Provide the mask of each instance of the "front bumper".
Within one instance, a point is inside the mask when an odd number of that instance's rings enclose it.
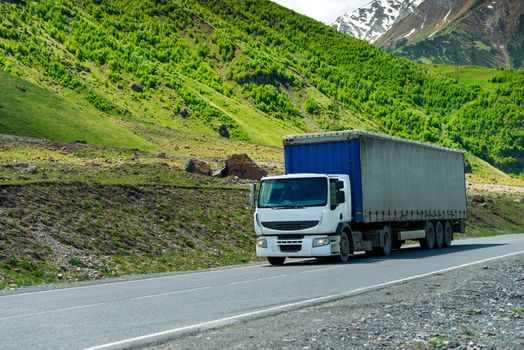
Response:
[[[326,257],[339,254],[339,242],[340,236],[314,235],[308,236],[301,238],[289,238],[274,236],[259,236],[258,239],[266,239],[266,247],[260,247],[257,243],[256,248],[256,252],[257,256],[266,257]],[[329,244],[317,247],[313,247],[313,241],[319,238],[329,238]]]

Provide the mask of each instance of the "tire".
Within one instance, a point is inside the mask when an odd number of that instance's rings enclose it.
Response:
[[[284,257],[267,257],[268,262],[272,265],[275,266],[279,266],[283,265],[286,258]]]
[[[382,247],[380,247],[374,248],[376,255],[381,256],[388,256],[391,254],[392,248],[392,239],[390,230],[388,226],[384,226],[381,233],[384,236],[383,241],[384,243]]]
[[[451,223],[448,221],[446,221],[444,227],[444,235],[443,246],[446,247],[450,247],[453,239],[453,233]]]
[[[348,232],[343,231],[340,235],[339,252],[339,256],[338,254],[337,260],[342,263],[348,263],[351,252],[351,244],[350,239],[347,233]]]
[[[423,249],[429,250],[433,249],[435,241],[435,230],[433,225],[429,220],[428,222],[427,220],[425,229],[426,233],[426,237],[422,239],[419,241],[420,245]]]
[[[442,223],[439,220],[436,224],[435,229],[435,248],[442,248],[444,243],[444,231]]]

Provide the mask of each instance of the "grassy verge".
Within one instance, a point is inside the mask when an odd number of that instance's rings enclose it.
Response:
[[[27,285],[63,280],[70,281],[138,273],[188,270],[248,262],[254,259],[251,211],[247,204],[247,191],[236,189],[221,189],[181,188],[167,185],[159,186],[91,185],[80,183],[66,184],[37,184],[0,187],[0,233],[0,287]]]
[[[524,203],[521,203],[522,196],[503,194],[493,194],[483,195],[475,194],[468,197],[468,212],[469,214],[466,233],[461,237],[470,237],[489,236],[508,233],[524,233]]]

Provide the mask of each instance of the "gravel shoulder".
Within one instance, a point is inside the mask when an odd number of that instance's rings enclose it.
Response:
[[[445,273],[358,295],[337,301],[262,318],[237,323],[178,337],[170,342],[150,347],[155,350],[194,349],[344,349],[524,349],[524,254],[512,257]]]

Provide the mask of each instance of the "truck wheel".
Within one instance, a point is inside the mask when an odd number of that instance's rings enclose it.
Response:
[[[435,232],[433,224],[427,220],[425,229],[426,235],[427,236],[419,241],[421,248],[429,250],[433,249],[435,241]]]
[[[283,265],[286,258],[284,257],[267,257],[268,262],[272,265],[276,266],[280,266]]]
[[[443,246],[444,242],[444,230],[441,222],[439,220],[436,224],[435,229],[435,246],[436,248],[440,248]]]
[[[350,251],[351,251],[349,238],[346,232],[344,230],[340,235],[340,244],[339,248],[340,254],[339,252],[338,260],[343,263],[347,263],[349,261]]]
[[[444,235],[443,246],[445,247],[449,247],[451,246],[451,242],[453,238],[453,233],[451,225],[452,224],[448,221],[446,221],[444,227]]]

